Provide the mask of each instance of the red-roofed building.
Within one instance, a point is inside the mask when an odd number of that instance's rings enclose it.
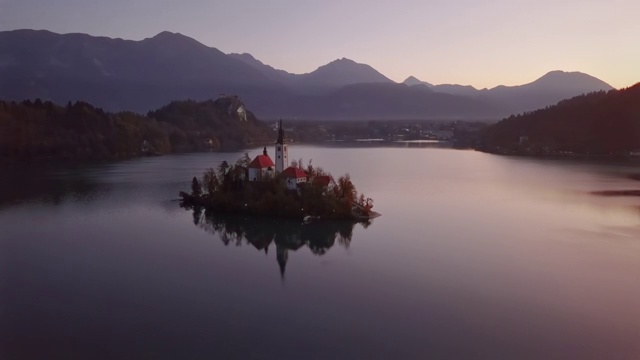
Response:
[[[304,171],[298,168],[293,167],[289,167],[282,172],[282,176],[284,177],[287,188],[293,190],[297,189],[298,184],[307,182],[308,176]]]
[[[259,155],[249,164],[248,171],[249,181],[261,181],[266,179],[271,178],[275,175],[275,165],[269,156],[268,157],[266,146],[263,151],[263,155]]]

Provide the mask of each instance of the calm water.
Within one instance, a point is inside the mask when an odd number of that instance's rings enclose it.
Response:
[[[113,164],[72,169],[2,170],[0,181],[0,359],[64,358],[69,359],[117,358],[224,359],[640,359],[640,198],[604,198],[588,194],[593,190],[640,189],[640,183],[626,176],[640,171],[632,166],[498,157],[477,152],[418,148],[327,148],[291,146],[291,157],[308,159],[337,175],[349,171],[358,189],[375,199],[375,209],[384,215],[367,226],[339,223],[303,224],[262,219],[213,217],[180,209],[175,200],[178,191],[189,188],[189,179],[223,160],[235,160],[240,154],[193,154],[140,159]]]

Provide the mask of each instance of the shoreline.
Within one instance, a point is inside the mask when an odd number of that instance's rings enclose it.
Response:
[[[393,140],[375,141],[367,141],[360,139],[346,140],[307,141],[288,143],[303,146],[336,147],[344,146],[355,147],[404,147],[427,148],[448,148],[458,150],[471,150],[499,156],[536,159],[563,160],[598,161],[640,162],[640,156],[634,155],[606,155],[584,154],[550,154],[540,155],[520,153],[506,153],[495,151],[491,151],[478,147],[456,147],[455,142],[449,141],[425,140],[411,140],[397,141]],[[216,153],[235,153],[255,149],[269,144],[256,144],[247,147],[201,150],[174,151],[165,153],[147,154],[133,154],[129,156],[103,159],[75,159],[48,157],[43,157],[28,159],[17,159],[6,157],[0,157],[0,166],[10,168],[34,165],[41,166],[54,166],[58,165],[75,166],[98,164],[105,164],[144,158],[160,157],[170,155]]]
[[[359,217],[355,216],[345,217],[335,216],[337,217],[319,216],[314,216],[308,215],[304,216],[280,214],[275,214],[271,211],[267,212],[257,212],[248,210],[236,209],[238,210],[218,209],[208,206],[189,205],[185,204],[180,200],[180,206],[182,209],[197,212],[204,212],[216,216],[243,217],[253,217],[263,219],[271,219],[275,221],[299,221],[305,224],[312,223],[335,222],[342,222],[356,224],[366,224],[374,219],[382,216],[382,214],[375,212],[369,217]],[[310,217],[308,221],[304,220]]]
[[[621,162],[636,162],[640,163],[640,156],[628,155],[612,155],[580,154],[550,154],[540,155],[520,153],[503,153],[484,149],[475,147],[477,148],[472,148],[472,150],[480,152],[499,156],[521,158],[538,159],[561,160],[576,160],[589,161],[608,160],[606,161],[615,160]]]

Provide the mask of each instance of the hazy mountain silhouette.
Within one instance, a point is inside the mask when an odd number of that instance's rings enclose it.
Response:
[[[369,65],[357,63],[351,59],[341,58],[320,67],[311,73],[301,75],[300,79],[306,86],[315,87],[333,88],[355,84],[368,83],[393,83],[393,81],[383,75]]]
[[[251,66],[255,69],[259,71],[268,78],[275,81],[288,84],[295,81],[300,75],[289,73],[283,70],[273,68],[273,67],[265,64],[258,60],[250,54],[246,53],[239,54],[237,53],[232,53],[227,55],[241,61]]]
[[[413,76],[409,76],[404,82],[403,80],[403,84],[410,86],[418,85],[422,85],[432,88],[434,85],[424,81],[422,81]]]
[[[413,76],[409,76],[403,83],[409,86],[414,86],[419,85],[426,86],[436,92],[446,93],[451,95],[472,96],[477,95],[477,89],[471,86],[460,85],[454,84],[448,84],[434,85],[430,83],[422,81]]]
[[[433,85],[422,81],[412,76],[406,79],[404,83],[411,86],[424,84],[430,87],[433,91],[456,95],[478,97],[501,105],[508,113],[518,113],[537,109],[552,105],[562,100],[581,94],[604,90],[610,90],[614,88],[601,80],[587,74],[576,72],[552,71],[531,83],[515,86],[499,86],[489,89],[479,90],[471,86],[453,84]]]
[[[111,110],[132,110],[145,112],[174,100],[189,98],[199,100],[217,97],[220,92],[242,93],[249,97],[258,92],[272,94],[274,90],[284,90],[283,86],[272,81],[255,69],[226,55],[217,49],[208,47],[186,36],[165,32],[141,41],[131,41],[78,34],[61,35],[45,31],[21,30],[0,33],[0,84],[0,97],[7,99],[41,98],[64,104],[68,101],[83,100]]]
[[[573,97],[581,94],[604,90],[613,90],[612,86],[594,77],[583,73],[576,72],[552,71],[531,83],[517,86],[499,86],[485,91],[482,95],[496,102],[504,104],[505,109],[513,113],[519,113],[525,111],[530,111],[552,105],[561,100]]]
[[[513,87],[498,87],[487,91],[460,85],[433,85],[414,78],[407,79],[407,84],[397,84],[368,65],[344,58],[336,60],[306,74],[293,74],[266,65],[249,54],[225,54],[217,49],[206,46],[184,35],[167,32],[139,41],[95,37],[83,34],[58,34],[46,31],[19,30],[0,32],[0,99],[18,100],[39,98],[61,104],[81,100],[109,110],[127,110],[146,112],[174,100],[190,99],[201,100],[216,98],[221,93],[238,95],[259,118],[276,118],[282,116],[302,118],[448,118],[498,118],[514,113],[546,106],[565,98],[596,90],[611,89],[609,85],[585,74],[553,72],[530,84]]]
[[[249,54],[245,53],[243,54],[228,54],[233,58],[238,59],[255,68],[270,79],[286,84],[291,88],[299,92],[306,93],[312,93],[325,92],[349,85],[364,83],[392,83],[393,81],[386,77],[370,66],[365,64],[361,64],[346,58],[338,59],[320,67],[311,73],[301,74],[297,74],[289,73],[283,70],[276,69],[259,61]]]
[[[292,118],[329,119],[456,119],[464,118],[483,119],[493,119],[500,111],[494,104],[483,99],[475,99],[434,92],[425,86],[416,86],[410,87],[403,84],[391,83],[362,83],[345,86],[323,95],[302,95],[295,97],[280,116]]]

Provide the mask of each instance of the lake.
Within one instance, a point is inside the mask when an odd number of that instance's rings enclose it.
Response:
[[[427,359],[640,359],[640,197],[595,197],[591,191],[640,189],[640,182],[628,176],[640,173],[640,166],[629,163],[605,163],[501,157],[472,151],[413,147],[322,147],[290,146],[290,159],[306,158],[336,175],[349,172],[357,188],[375,200],[374,209],[383,215],[366,225],[332,222],[303,225],[295,221],[211,215],[181,209],[176,201],[178,191],[190,189],[190,179],[224,160],[235,161],[241,153],[203,153],[144,158],[108,164],[73,167],[42,166],[25,169],[0,169],[0,358],[5,359]],[[262,150],[250,150],[252,158]]]

